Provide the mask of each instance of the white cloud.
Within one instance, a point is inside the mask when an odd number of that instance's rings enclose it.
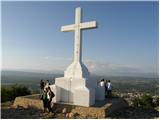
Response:
[[[67,61],[71,61],[73,59],[69,58],[58,57],[46,56],[42,58],[48,60],[53,60],[58,61],[56,60]]]
[[[91,60],[87,59],[89,60],[84,60],[84,63],[92,74],[105,75],[120,75],[124,76],[128,75],[132,76],[141,75],[158,75],[158,68],[156,65],[152,65],[134,64],[121,64],[113,63],[109,61],[98,61],[90,59]],[[21,59],[17,59],[14,61],[7,61],[3,62],[2,66],[3,68],[18,69],[33,69],[50,71],[54,73],[59,71],[63,72],[71,63],[72,62],[72,58],[55,57],[49,56],[44,56],[44,57],[32,59],[29,60],[31,61],[25,61],[25,58]]]
[[[47,56],[45,57],[43,58],[47,60],[51,57]]]
[[[134,76],[139,75],[143,76],[144,75],[151,74],[155,75],[156,73],[158,76],[158,70],[156,70],[156,68],[144,65],[140,65],[128,64],[119,64],[113,63],[106,61],[108,62],[100,61],[87,60],[83,63],[85,63],[91,73],[95,74],[104,75],[120,75],[125,76],[129,75]]]

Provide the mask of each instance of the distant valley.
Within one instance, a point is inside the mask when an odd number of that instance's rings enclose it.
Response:
[[[92,75],[91,78],[91,80],[96,81],[98,81],[102,79],[111,80],[113,87],[114,90],[121,92],[131,92],[135,91],[142,92],[149,92],[153,94],[158,94],[159,90],[159,78],[155,77],[156,78],[137,77],[115,76],[104,76]],[[53,84],[56,77],[61,77],[64,75],[62,74],[57,74],[59,73],[54,74],[46,73],[30,72],[16,71],[7,70],[3,70],[1,73],[1,83],[2,85],[6,85],[19,84],[24,85],[28,87],[33,91],[39,92],[39,84],[41,79],[45,80],[49,80],[51,84]]]

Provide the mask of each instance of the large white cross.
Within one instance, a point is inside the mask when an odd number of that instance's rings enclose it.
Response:
[[[81,29],[87,29],[96,28],[96,21],[87,22],[81,23],[81,9],[79,6],[77,9],[76,7],[75,14],[75,24],[68,25],[64,26],[61,27],[61,31],[65,32],[74,31],[75,31],[75,35],[74,48],[74,55],[73,62],[82,62],[82,41],[81,34],[82,36],[81,31]]]

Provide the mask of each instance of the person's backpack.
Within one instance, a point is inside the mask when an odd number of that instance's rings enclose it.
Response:
[[[45,92],[43,92],[41,98],[42,100],[46,100],[47,98],[47,93]]]

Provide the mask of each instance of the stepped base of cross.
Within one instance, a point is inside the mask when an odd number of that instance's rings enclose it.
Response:
[[[90,106],[95,104],[95,100],[104,100],[105,98],[105,88],[100,86],[89,78],[89,73],[87,67],[82,63],[77,62],[75,63],[73,62],[67,69],[64,74],[64,77],[57,78],[55,79],[55,83],[54,85],[50,85],[52,91],[54,91],[55,95],[55,99],[54,97],[53,102],[59,102],[70,103],[74,105],[86,106]]]

